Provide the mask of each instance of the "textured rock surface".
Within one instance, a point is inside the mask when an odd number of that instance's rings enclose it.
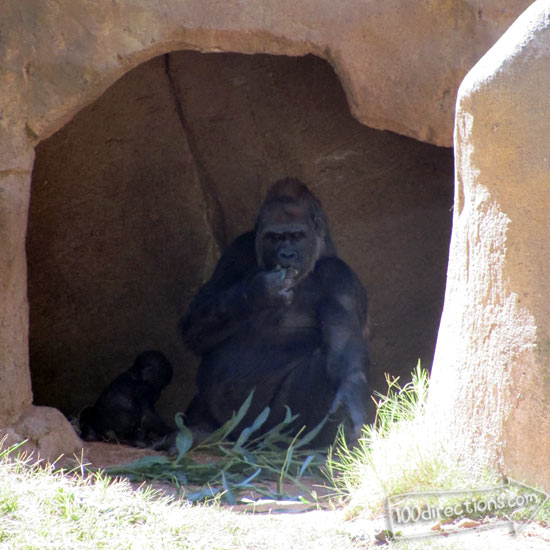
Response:
[[[27,246],[29,261],[30,355],[35,403],[60,407],[66,414],[76,414],[85,406],[93,403],[102,389],[118,374],[129,367],[140,351],[160,348],[173,363],[176,375],[165,395],[172,404],[171,414],[182,408],[194,390],[193,366],[196,360],[184,350],[177,328],[178,321],[193,292],[210,273],[215,261],[217,247],[207,220],[209,208],[178,114],[162,57],[132,71],[58,133],[38,146],[33,179]]]
[[[0,171],[0,426],[8,424],[21,413],[24,408],[30,405],[32,399],[30,377],[28,367],[28,307],[26,281],[27,265],[25,253],[25,239],[30,189],[31,172],[34,155],[32,148],[22,152]]]
[[[430,406],[439,428],[467,464],[481,468],[495,465],[514,478],[550,488],[550,370],[550,286],[547,281],[550,270],[550,246],[548,237],[550,202],[550,74],[550,9],[547,2],[536,2],[471,71],[460,88],[457,112],[456,140],[457,184],[446,299],[434,364]]]
[[[6,436],[4,443],[4,448],[28,440],[18,448],[18,452],[35,452],[35,457],[50,461],[56,461],[62,454],[70,458],[73,453],[77,455],[83,449],[83,442],[79,439],[71,425],[67,421],[60,411],[54,408],[29,406],[25,409],[20,417],[8,428],[0,428],[0,441]]]
[[[309,183],[325,204],[339,251],[358,273],[371,295],[373,380],[381,390],[385,389],[384,372],[408,376],[419,357],[430,366],[442,307],[452,206],[452,152],[391,133],[366,128],[351,117],[339,81],[327,63],[315,57],[299,58],[178,52],[151,60],[130,72],[59,132],[37,146],[28,234],[30,318],[30,358],[36,404],[56,406],[71,415],[92,401],[115,374],[128,367],[139,350],[159,347],[174,363],[176,376],[161,399],[160,410],[167,416],[184,409],[194,390],[195,359],[182,348],[176,323],[201,282],[211,274],[217,242],[221,247],[240,233],[250,229],[268,186],[275,179],[291,173]],[[205,196],[216,197],[217,203],[205,209]]]
[[[452,120],[455,92],[463,76],[507,27],[529,4],[531,0],[428,0],[420,2],[401,0],[335,2],[331,0],[285,0],[258,4],[253,1],[228,1],[223,3],[203,0],[153,2],[144,0],[104,3],[100,10],[95,2],[84,0],[52,2],[5,0],[0,31],[2,36],[1,77],[3,94],[10,90],[2,108],[7,121],[1,127],[12,143],[18,129],[18,139],[23,140],[25,135],[42,139],[56,130],[86,104],[93,100],[130,68],[156,55],[179,49],[296,55],[313,53],[330,61],[342,81],[353,114],[362,122],[372,127],[391,130],[440,145],[452,145]]]

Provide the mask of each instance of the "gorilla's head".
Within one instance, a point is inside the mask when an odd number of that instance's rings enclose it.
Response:
[[[167,358],[160,352],[153,350],[149,350],[139,354],[130,370],[155,389],[160,390],[167,386],[171,380],[173,375],[173,370],[171,365]]]
[[[255,233],[256,256],[259,266],[267,270],[273,270],[284,268],[292,271],[297,278],[301,278],[309,273],[321,257],[336,256],[336,251],[329,233],[327,220],[319,201],[302,182],[296,179],[287,178],[278,181],[271,187],[260,210],[256,224]]]

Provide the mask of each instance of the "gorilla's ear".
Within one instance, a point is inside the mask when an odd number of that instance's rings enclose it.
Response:
[[[318,258],[337,256],[336,248],[332,240],[324,212],[319,214],[314,214],[312,217],[313,228],[319,239]]]
[[[328,227],[323,215],[313,214],[312,219],[314,229],[317,235],[323,239],[323,241],[325,240],[328,232]]]
[[[257,221],[254,228],[254,239],[255,251],[257,266],[261,268],[264,268],[262,257],[262,249],[261,230],[259,221]]]

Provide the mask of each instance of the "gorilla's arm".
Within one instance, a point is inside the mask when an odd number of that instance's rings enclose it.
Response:
[[[141,422],[141,429],[147,436],[152,438],[165,436],[169,434],[173,431],[156,412],[154,406],[149,402],[144,404],[142,411]]]
[[[327,369],[329,377],[334,381],[337,389],[331,412],[336,412],[340,407],[344,407],[351,426],[351,439],[357,439],[360,435],[361,427],[368,421],[367,410],[369,392],[367,382],[369,359],[365,333],[367,314],[367,301],[366,292],[351,269],[343,262],[335,257],[318,262],[317,271],[320,275],[324,291],[318,310],[318,314],[322,332],[323,344],[327,359]]]
[[[212,349],[234,332],[247,309],[247,299],[246,288],[248,279],[255,269],[256,263],[253,232],[248,232],[237,238],[223,254],[217,264],[211,279],[203,285],[196,297],[194,298],[181,322],[180,326],[184,339],[194,352],[201,355]]]

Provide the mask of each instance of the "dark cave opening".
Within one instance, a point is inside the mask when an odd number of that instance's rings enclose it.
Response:
[[[95,400],[100,391],[144,349],[159,349],[174,363],[175,377],[159,402],[159,412],[168,417],[184,409],[193,395],[197,359],[183,347],[176,324],[198,287],[209,276],[222,247],[239,234],[251,228],[266,190],[273,181],[286,175],[301,178],[323,202],[338,250],[366,286],[370,301],[371,379],[374,388],[384,390],[384,372],[406,378],[418,360],[430,367],[443,303],[453,200],[453,151],[363,126],[351,116],[341,85],[329,64],[313,55],[299,58],[266,55],[214,54],[180,51],[152,59],[129,72],[55,134],[37,146],[27,240],[30,314],[30,364],[35,404],[55,406],[71,417]]]

